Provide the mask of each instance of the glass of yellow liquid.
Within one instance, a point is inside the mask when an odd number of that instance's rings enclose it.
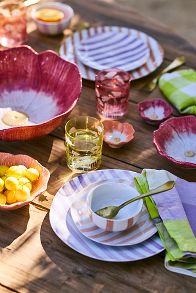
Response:
[[[92,117],[86,116],[79,116],[81,117],[76,117],[68,121],[65,126],[65,140],[66,150],[67,164],[69,168],[73,171],[77,173],[82,173],[98,169],[101,163],[102,152],[103,136],[103,130],[104,132],[103,124],[97,119]]]

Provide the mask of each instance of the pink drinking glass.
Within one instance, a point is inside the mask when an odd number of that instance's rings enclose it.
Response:
[[[0,2],[0,45],[4,47],[15,47],[15,46],[23,44],[26,40],[27,36],[26,27],[26,8],[23,4],[22,1],[16,0],[8,0]]]
[[[124,71],[120,69],[106,69],[101,71],[96,75],[95,84],[96,100],[96,104],[97,114],[102,118],[118,119],[125,115],[128,109],[128,102],[130,83],[131,78],[129,73]]]

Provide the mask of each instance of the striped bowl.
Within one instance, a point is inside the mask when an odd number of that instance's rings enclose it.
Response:
[[[55,2],[47,2],[49,3],[44,3],[39,5],[35,8],[32,11],[31,16],[36,25],[38,30],[42,33],[48,35],[57,35],[62,33],[65,28],[69,25],[70,21],[74,14],[73,9],[69,6],[61,3]],[[60,10],[64,13],[64,17],[61,21],[55,22],[48,22],[42,21],[36,18],[36,12],[43,8],[53,8],[59,10]]]
[[[107,219],[100,216],[95,213],[98,209],[112,205],[117,206],[126,201],[138,195],[137,191],[134,188],[127,184],[113,180],[114,181],[110,181],[103,183],[99,184],[90,191],[87,197],[87,201],[89,208],[90,216],[94,224],[102,229],[106,231],[114,232],[123,231],[133,226],[137,221],[140,215],[141,209],[142,211],[143,202],[141,199],[131,204],[126,206],[122,209],[119,212],[113,219]]]

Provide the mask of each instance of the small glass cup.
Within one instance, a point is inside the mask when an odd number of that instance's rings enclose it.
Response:
[[[81,173],[90,171],[98,169],[101,163],[102,152],[103,136],[103,129],[104,131],[103,124],[97,119],[92,117],[86,116],[79,116],[81,117],[76,117],[68,121],[65,126],[65,140],[66,150],[67,164],[69,168],[73,171],[77,173]]]
[[[131,78],[129,73],[119,69],[114,68],[112,69],[106,69],[99,72],[96,76],[95,81],[96,103],[97,114],[102,118],[118,119],[125,115],[128,109],[128,102],[129,94],[130,80]]]
[[[22,1],[18,1],[6,0],[7,1],[2,1],[0,4],[0,45],[4,47],[15,47],[15,46],[23,44],[26,40],[27,36],[26,27],[26,8],[23,4]]]

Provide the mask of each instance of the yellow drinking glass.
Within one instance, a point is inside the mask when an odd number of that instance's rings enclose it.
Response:
[[[97,119],[92,117],[86,116],[79,116],[81,117],[76,117],[68,121],[65,126],[65,140],[67,163],[68,167],[73,171],[79,173],[87,172],[89,171],[98,169],[101,163],[102,152],[103,136],[103,129],[104,131],[103,124]]]

